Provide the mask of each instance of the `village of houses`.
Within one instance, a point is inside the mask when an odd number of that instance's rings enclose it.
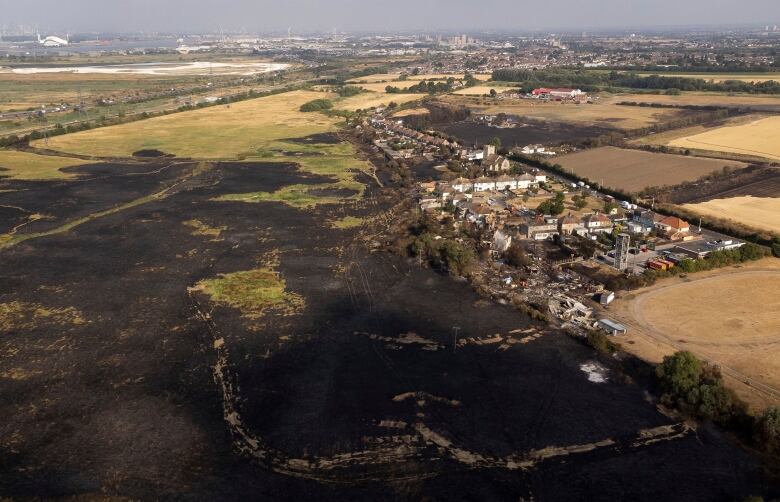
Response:
[[[490,237],[487,241],[494,265],[484,270],[485,281],[492,284],[491,294],[496,298],[519,299],[534,305],[546,305],[553,316],[566,326],[581,334],[594,327],[613,335],[625,333],[626,327],[596,313],[599,306],[604,311],[616,296],[592,275],[579,273],[570,268],[562,269],[562,265],[579,264],[581,270],[607,270],[614,274],[640,274],[648,269],[669,270],[684,259],[703,259],[712,252],[740,248],[745,242],[695,226],[677,217],[664,215],[602,193],[581,182],[575,183],[561,179],[557,175],[511,161],[490,144],[478,149],[466,149],[448,139],[405,127],[402,123],[378,115],[371,120],[370,126],[380,133],[373,144],[391,160],[421,158],[432,162],[454,158],[477,176],[448,179],[446,165],[437,166],[444,174],[441,180],[418,183],[416,191],[420,211],[442,221],[450,221],[456,229],[477,228]],[[523,275],[514,277],[512,269],[500,260],[514,243],[523,243],[533,264]],[[539,210],[557,200],[563,205],[563,213],[553,215]],[[540,146],[530,145],[517,152],[536,151]],[[584,247],[592,249],[590,253],[577,252]],[[391,147],[400,144],[406,148]]]

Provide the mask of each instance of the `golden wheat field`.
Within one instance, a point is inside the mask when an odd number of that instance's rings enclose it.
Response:
[[[680,148],[716,151],[763,157],[780,161],[780,116],[771,116],[743,124],[721,127],[690,136],[683,137],[672,140],[667,145]]]
[[[780,235],[780,198],[744,196],[740,196],[723,199],[715,199],[700,203],[683,205],[683,207],[702,215],[712,217],[731,220],[741,224],[760,229],[774,232]]]

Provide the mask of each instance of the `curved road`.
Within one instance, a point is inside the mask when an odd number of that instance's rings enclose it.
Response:
[[[689,347],[682,346],[666,335],[656,329],[646,319],[643,312],[643,307],[646,301],[672,289],[692,283],[690,282],[667,285],[638,295],[627,308],[630,313],[631,319],[618,319],[627,324],[639,325],[640,329],[638,331],[654,340],[677,350],[689,350]],[[769,398],[780,401],[780,390],[750,377],[731,367],[715,359],[699,353],[698,356],[710,364],[717,365],[721,370],[723,374],[735,379]],[[758,269],[748,271],[734,272],[727,274],[720,274],[692,281],[694,283],[712,282],[725,276],[760,276],[765,279],[768,273],[780,276],[780,269]],[[762,337],[761,341],[748,340],[744,342],[757,343],[764,345],[775,345],[780,344],[780,332],[770,337]]]

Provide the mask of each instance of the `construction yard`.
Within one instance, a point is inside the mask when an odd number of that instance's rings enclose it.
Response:
[[[625,294],[610,306],[608,315],[629,326],[629,333],[617,338],[626,350],[648,361],[658,362],[665,356],[679,350],[687,350],[720,366],[730,386],[754,408],[780,403],[780,267],[778,260],[769,258],[749,265],[698,274],[694,277],[666,279],[651,287]]]
[[[726,167],[734,169],[744,168],[748,165],[738,161],[698,158],[688,156],[656,153],[612,147],[603,147],[575,153],[557,158],[556,162],[568,170],[605,186],[628,192],[638,192],[648,187],[661,186],[672,186],[689,181],[693,181]]]

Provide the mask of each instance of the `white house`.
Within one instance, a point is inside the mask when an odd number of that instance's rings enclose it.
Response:
[[[517,179],[506,175],[503,175],[495,179],[495,185],[497,190],[510,190],[517,189],[518,185]]]
[[[463,193],[464,192],[470,191],[474,189],[473,183],[469,180],[465,178],[458,178],[451,182],[451,186],[453,190]]]
[[[536,181],[534,176],[528,174],[524,174],[517,178],[516,177],[517,185],[517,189],[528,189],[531,185],[535,185]]]
[[[496,184],[494,180],[490,178],[485,177],[482,177],[475,179],[473,185],[474,191],[479,192],[487,191],[496,189]]]
[[[583,225],[592,233],[598,233],[611,232],[614,226],[612,220],[602,213],[597,213],[588,215],[583,218]]]

